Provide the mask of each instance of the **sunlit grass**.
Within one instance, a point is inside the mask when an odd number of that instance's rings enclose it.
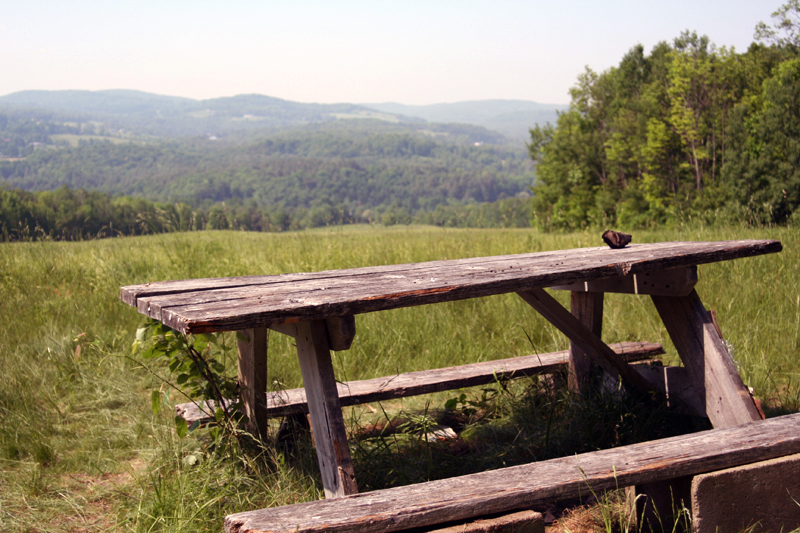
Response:
[[[3,363],[0,408],[0,529],[12,531],[128,530],[145,531],[219,531],[225,513],[319,498],[313,453],[306,449],[293,461],[276,449],[250,464],[204,455],[202,432],[178,440],[167,412],[157,416],[150,411],[149,391],[160,383],[132,358],[131,343],[144,318],[119,300],[120,286],[159,280],[298,272],[560,249],[600,245],[598,233],[542,234],[530,229],[466,230],[413,227],[374,228],[366,226],[277,234],[202,232],[71,243],[0,243],[0,357]],[[771,238],[783,241],[783,253],[700,267],[698,291],[707,307],[715,310],[745,382],[771,405],[770,415],[796,411],[800,403],[800,308],[798,230],[781,228],[746,229],[736,228],[636,232],[634,242]],[[567,340],[513,294],[487,298],[360,315],[352,350],[333,354],[338,379],[350,380],[567,348]],[[669,363],[678,360],[650,300],[644,297],[608,295],[604,315],[604,341],[644,340],[664,343]],[[294,348],[289,337],[271,334],[269,370],[272,387],[288,388],[302,385]],[[440,409],[456,392],[386,404],[385,409],[415,413]],[[487,437],[503,443],[524,427],[507,422],[474,427],[471,443]],[[504,415],[523,412],[525,383],[518,384],[501,410]],[[421,462],[418,471],[396,472],[398,481],[426,479],[430,463]],[[502,466],[504,459],[480,454],[467,461],[477,468]],[[361,409],[349,418],[355,427],[383,414]],[[367,459],[392,464],[364,448]],[[385,447],[393,453],[409,453],[413,448]],[[192,464],[185,458],[196,453],[202,460]],[[452,472],[459,469],[458,460],[450,458]],[[520,449],[505,448],[531,461]],[[567,294],[555,294],[565,304]]]

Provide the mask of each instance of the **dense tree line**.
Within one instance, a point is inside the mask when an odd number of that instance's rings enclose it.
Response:
[[[648,56],[640,44],[632,48],[617,66],[599,74],[587,69],[572,90],[570,110],[560,114],[556,125],[532,128],[529,154],[537,164],[537,184],[534,189],[534,222],[542,228],[575,228],[590,225],[650,226],[692,217],[708,220],[746,220],[756,223],[785,223],[794,215],[800,202],[800,60],[796,28],[789,23],[800,14],[800,2],[793,0],[773,15],[778,20],[773,30],[761,24],[757,33],[765,42],[752,44],[744,54],[711,44],[708,38],[687,31],[670,44],[663,42],[655,46]]]
[[[289,209],[260,206],[253,201],[243,203],[239,201],[191,206],[185,203],[154,202],[138,197],[123,196],[115,197],[99,192],[63,187],[53,191],[30,192],[17,189],[0,188],[0,242],[49,239],[70,241],[119,236],[143,235],[169,232],[226,229],[246,231],[275,232],[357,223],[388,225],[419,223],[450,227],[527,227],[530,217],[530,199],[525,196],[503,199],[493,203],[471,204],[456,203],[413,215],[403,208],[395,205],[379,209],[360,209],[352,212],[346,205],[318,202],[308,208]]]

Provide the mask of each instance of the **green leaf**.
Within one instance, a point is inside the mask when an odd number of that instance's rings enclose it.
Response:
[[[217,407],[217,408],[214,415],[215,421],[218,422],[222,421],[224,416],[224,412],[222,408],[221,407]]]
[[[445,402],[445,408],[449,410],[455,410],[458,404],[458,399],[456,398],[451,398]]]
[[[184,438],[188,433],[188,426],[186,420],[179,416],[175,416],[176,431],[179,438]]]
[[[194,343],[193,346],[195,350],[202,353],[202,352],[206,350],[206,349],[209,344],[208,340],[204,339],[201,339],[197,338]]]
[[[154,415],[158,415],[161,410],[161,393],[157,390],[153,390],[151,393],[151,409]]]
[[[163,354],[162,353],[155,345],[149,348],[142,353],[142,358],[147,359],[151,359],[159,356]]]
[[[186,374],[180,374],[176,379],[177,384],[179,385],[183,385],[188,380],[189,376]]]
[[[142,342],[146,341],[146,334],[147,330],[146,326],[141,328],[136,329],[136,340]]]

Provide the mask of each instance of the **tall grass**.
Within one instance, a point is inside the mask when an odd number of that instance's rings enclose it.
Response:
[[[599,234],[593,233],[543,234],[527,229],[489,230],[448,230],[424,227],[350,227],[280,234],[201,232],[71,243],[0,243],[0,359],[3,365],[0,398],[0,529],[14,531],[128,530],[135,531],[218,531],[225,513],[316,498],[321,494],[312,451],[305,449],[290,456],[278,448],[267,448],[247,459],[206,453],[202,430],[178,440],[167,412],[155,416],[150,410],[149,391],[161,383],[141,367],[130,346],[143,317],[118,299],[120,286],[159,280],[295,272],[560,249],[599,245]],[[744,379],[770,407],[770,415],[796,411],[800,403],[800,306],[798,230],[783,229],[691,229],[635,233],[635,242],[772,238],[783,241],[783,253],[700,267],[698,290],[707,307],[715,309]],[[513,294],[357,316],[357,335],[351,350],[334,354],[337,379],[350,380],[567,348],[567,340]],[[509,456],[484,453],[433,450],[386,437],[354,445],[355,456],[389,470],[404,462],[395,453],[425,457],[414,470],[394,468],[394,483],[404,483],[460,471],[464,464],[473,469],[501,466],[509,461],[540,459],[542,447],[503,447]],[[673,363],[678,359],[649,299],[609,294],[605,308],[604,341],[642,340],[663,342]],[[543,384],[526,382],[497,393],[486,406],[499,406],[491,424],[472,426],[471,443],[513,441],[520,431],[548,433],[519,414],[542,408],[522,392]],[[299,387],[301,379],[291,339],[273,333],[270,337],[269,379],[275,388]],[[379,419],[403,409],[410,414],[437,410],[454,393],[375,406]],[[363,426],[368,408],[348,412],[353,428]],[[546,447],[558,442],[552,433]],[[555,294],[566,304],[566,294]]]

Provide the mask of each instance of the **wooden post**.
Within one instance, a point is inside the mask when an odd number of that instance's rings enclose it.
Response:
[[[324,320],[295,323],[295,338],[304,384],[322,478],[326,498],[336,498],[358,492],[349,451],[346,432],[332,364],[326,324]]]
[[[681,359],[690,380],[702,399],[705,413],[715,428],[724,428],[762,419],[747,389],[744,385],[711,314],[706,311],[696,291],[692,290],[687,296],[651,296]],[[641,531],[658,531],[663,520],[669,520],[674,512],[682,506],[688,506],[691,498],[691,476],[637,485],[626,490],[630,503],[634,506]]]
[[[761,416],[747,388],[744,384],[710,314],[705,309],[696,291],[692,291],[687,297],[652,296],[655,305],[694,385],[705,398],[705,409],[708,417],[715,428],[723,428],[760,420]]]
[[[248,429],[253,435],[260,436],[263,440],[267,435],[268,421],[266,392],[267,388],[267,328],[255,328],[237,331],[238,361],[238,377],[246,416],[248,417]]]
[[[591,330],[593,334],[600,338],[602,334],[602,320],[604,297],[604,293],[578,292],[574,290],[571,294],[571,313],[585,326]],[[593,361],[593,357],[585,352],[581,346],[570,339],[569,362],[569,388],[576,392],[585,392],[587,387],[593,382],[593,378],[602,370]]]

